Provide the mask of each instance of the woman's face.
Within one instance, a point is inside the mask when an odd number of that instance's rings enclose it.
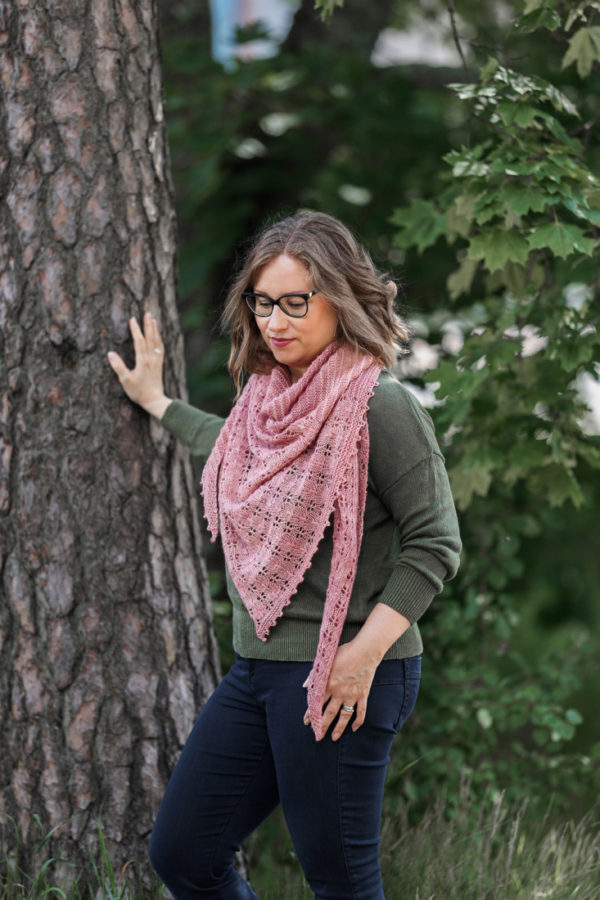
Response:
[[[338,319],[336,312],[321,294],[317,293],[309,299],[307,315],[301,318],[293,318],[285,314],[278,306],[274,306],[270,317],[254,317],[266,345],[278,362],[288,367],[293,382],[297,381],[315,359],[335,338]],[[254,291],[275,299],[289,293],[310,293],[312,286],[307,268],[295,258],[286,254],[281,254],[263,268],[253,286]]]

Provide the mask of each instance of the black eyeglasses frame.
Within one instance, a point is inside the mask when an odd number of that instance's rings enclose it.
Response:
[[[286,293],[278,298],[274,299],[263,293],[252,291],[243,292],[242,296],[249,308],[253,314],[262,318],[268,317],[272,314],[274,306],[278,306],[285,315],[292,318],[302,318],[306,316],[308,312],[308,300],[319,291],[314,290],[308,293],[294,292]],[[306,303],[306,310],[300,315],[296,315],[286,310],[281,304],[281,300],[283,300],[287,297],[298,297],[304,299]],[[272,305],[271,310],[267,313],[258,313],[250,306],[252,297],[259,297],[269,301]]]

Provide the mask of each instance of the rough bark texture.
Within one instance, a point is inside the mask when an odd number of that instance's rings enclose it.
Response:
[[[131,367],[134,356],[127,319],[150,309],[157,317],[166,348],[165,381],[167,395],[187,398],[182,337],[176,305],[176,228],[164,117],[156,0],[0,0],[0,819],[9,814],[18,822],[25,868],[40,832],[33,819],[37,813],[45,831],[60,825],[43,858],[59,853],[82,866],[96,845],[95,822],[100,812],[109,851],[117,867],[131,858],[147,873],[146,841],[170,770],[199,710],[219,675],[198,523],[197,486],[188,454],[150,417],[127,399],[106,359],[106,350],[115,348]]]

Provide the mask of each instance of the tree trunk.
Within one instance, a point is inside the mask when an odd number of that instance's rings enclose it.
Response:
[[[125,396],[105,356],[115,348],[131,367],[134,357],[127,318],[150,310],[156,315],[166,348],[165,381],[167,395],[187,399],[182,338],[176,303],[176,226],[164,117],[156,0],[0,0],[0,423],[0,818],[14,817],[21,837],[20,861],[26,871],[41,833],[59,826],[43,857],[62,855],[90,877],[90,851],[97,851],[96,820],[100,814],[109,853],[117,867],[132,859],[144,880],[149,874],[146,843],[169,774],[199,709],[220,676],[200,537],[196,481],[189,456],[164,429]]]

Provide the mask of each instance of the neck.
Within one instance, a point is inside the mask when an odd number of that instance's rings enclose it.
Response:
[[[302,376],[307,370],[307,367],[301,368],[292,368],[288,366],[288,370],[290,374],[291,384],[296,383]]]

